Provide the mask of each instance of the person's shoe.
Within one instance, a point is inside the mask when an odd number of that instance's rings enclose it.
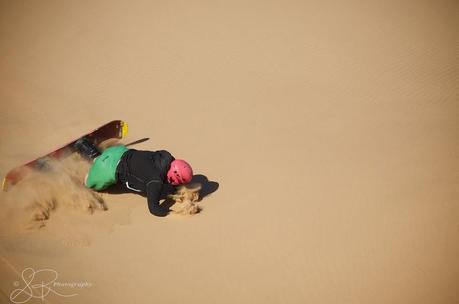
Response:
[[[75,148],[80,154],[89,159],[94,159],[100,155],[101,154],[98,150],[95,145],[94,145],[85,137],[84,137],[77,140],[74,145]]]

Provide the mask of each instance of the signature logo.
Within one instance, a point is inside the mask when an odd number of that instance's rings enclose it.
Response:
[[[52,288],[59,287],[69,287],[73,288],[78,287],[89,287],[93,284],[87,282],[79,283],[57,282],[58,274],[54,269],[42,269],[36,270],[30,267],[22,270],[21,277],[22,281],[25,285],[24,287],[13,290],[10,295],[10,301],[16,304],[26,303],[33,298],[43,301],[46,296],[53,294],[63,297],[72,297],[78,295],[77,293],[67,294],[61,293]],[[20,283],[16,281],[14,285],[19,288]]]

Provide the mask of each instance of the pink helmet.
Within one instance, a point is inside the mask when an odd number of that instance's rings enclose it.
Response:
[[[167,173],[167,179],[170,184],[175,185],[185,184],[190,182],[193,176],[193,172],[191,167],[186,161],[177,159],[171,162],[169,171]]]

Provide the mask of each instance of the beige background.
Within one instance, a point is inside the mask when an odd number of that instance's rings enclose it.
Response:
[[[5,303],[22,268],[52,268],[59,272],[59,281],[92,283],[72,298],[48,296],[51,303],[459,303],[459,36],[459,9],[457,1],[217,1],[40,1],[0,1],[0,101],[1,107],[0,174],[110,120],[123,119],[131,125],[127,141],[150,137],[136,149],[168,149],[177,157],[188,159],[196,170],[221,186],[201,202],[205,211],[197,216],[157,218],[148,213],[145,198],[133,194],[103,195],[110,209],[93,215],[63,215],[57,211],[43,230],[19,237],[3,236],[0,245],[2,251],[0,289]],[[83,238],[87,245],[75,246]]]

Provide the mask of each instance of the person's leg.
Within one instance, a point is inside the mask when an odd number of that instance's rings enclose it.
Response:
[[[98,150],[96,146],[91,143],[86,137],[83,137],[76,141],[74,145],[75,149],[83,156],[89,159],[89,160],[93,160],[101,154]]]
[[[119,162],[122,156],[128,149],[123,145],[118,145],[107,148],[100,156],[95,159],[90,168],[85,180],[84,184],[88,187],[93,189],[99,191],[103,190],[116,183],[117,179],[116,174],[116,169]]]

